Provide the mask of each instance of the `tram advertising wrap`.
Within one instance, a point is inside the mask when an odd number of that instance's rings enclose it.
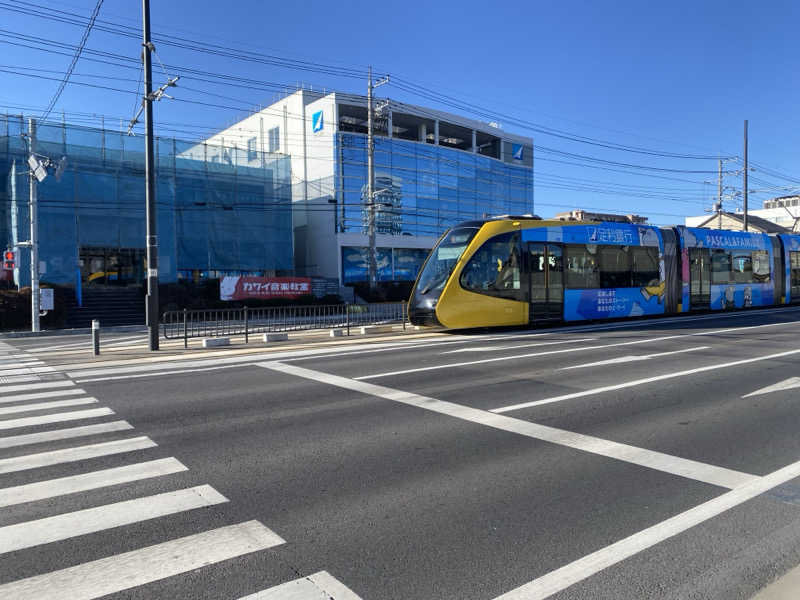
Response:
[[[654,227],[629,224],[609,223],[598,223],[597,225],[584,227],[568,226],[533,228],[522,231],[522,242],[555,242],[565,244],[565,262],[563,267],[566,278],[564,293],[563,320],[568,321],[627,317],[664,314],[664,270],[663,245],[660,231]],[[630,262],[630,248],[637,246],[653,249],[649,257],[652,262],[646,280],[637,281],[640,285],[632,287],[633,281],[626,276],[628,285],[609,287],[605,285],[624,279],[608,277],[610,282],[602,281],[601,262],[622,261]],[[619,270],[620,274],[631,269],[629,265],[620,265]],[[615,247],[619,252],[605,250],[606,245]],[[582,283],[588,287],[580,287]]]

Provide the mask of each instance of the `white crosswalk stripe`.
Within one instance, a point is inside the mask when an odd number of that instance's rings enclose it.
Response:
[[[87,436],[134,429],[127,421],[113,421],[105,423],[61,429],[52,430],[35,433],[0,437],[0,449],[41,443]]]
[[[321,571],[308,576],[301,578],[241,598],[238,600],[362,600],[358,596],[326,571]]]
[[[0,508],[20,504],[102,488],[176,473],[188,470],[182,463],[174,458],[166,458],[82,474],[0,489]]]
[[[70,389],[48,391],[42,392],[37,392],[26,394],[6,395],[0,396],[0,404],[29,400],[33,400],[68,396],[81,395],[86,393],[80,388],[75,387]]]
[[[115,414],[110,408],[97,408],[92,409],[51,414],[32,417],[13,419],[0,420],[0,430],[17,428],[67,421],[95,418]]]
[[[0,586],[0,598],[12,598],[16,600],[89,600],[136,587],[246,554],[270,548],[285,543],[281,537],[257,521],[248,521],[165,542],[155,545],[6,584]]]
[[[22,391],[38,390],[42,389],[72,387],[76,384],[70,380],[61,380],[59,381],[53,381],[36,383],[32,383],[20,385],[14,385],[4,386],[1,391],[5,394],[13,392]]]
[[[228,502],[229,501],[210,486],[204,485],[192,488],[159,494],[115,503],[12,525],[0,527],[0,554],[53,542],[172,514]]]
[[[146,436],[100,443],[4,459],[0,460],[0,474],[7,473],[93,458],[155,447],[158,445]]]
[[[97,403],[97,399],[92,397],[44,402],[40,403],[15,405],[13,406],[0,407],[0,415],[10,414],[22,412],[47,410],[80,405],[93,404]]]

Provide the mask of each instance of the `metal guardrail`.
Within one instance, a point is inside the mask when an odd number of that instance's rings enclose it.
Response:
[[[407,318],[407,306],[405,302],[395,303],[320,305],[255,308],[195,310],[170,311],[163,313],[161,320],[162,335],[167,339],[184,339],[184,347],[188,346],[188,338],[244,335],[246,344],[251,334],[335,328],[344,328],[349,336],[351,327],[396,323],[402,323],[405,330]]]

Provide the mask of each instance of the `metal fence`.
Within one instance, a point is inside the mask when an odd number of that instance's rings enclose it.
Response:
[[[401,323],[405,329],[407,313],[406,302],[395,303],[319,305],[254,308],[170,311],[163,313],[161,320],[162,333],[166,339],[184,339],[184,346],[188,346],[188,338],[244,335],[247,343],[251,334],[335,328],[345,329],[348,336],[351,328],[370,325]]]

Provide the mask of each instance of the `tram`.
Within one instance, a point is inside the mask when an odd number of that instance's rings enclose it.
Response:
[[[409,319],[416,325],[437,325],[452,329],[615,319],[800,303],[800,235],[781,235],[683,227],[664,227],[612,222],[578,222],[550,221],[528,216],[506,216],[477,221],[464,222],[448,230],[437,242],[419,273],[409,301]]]

